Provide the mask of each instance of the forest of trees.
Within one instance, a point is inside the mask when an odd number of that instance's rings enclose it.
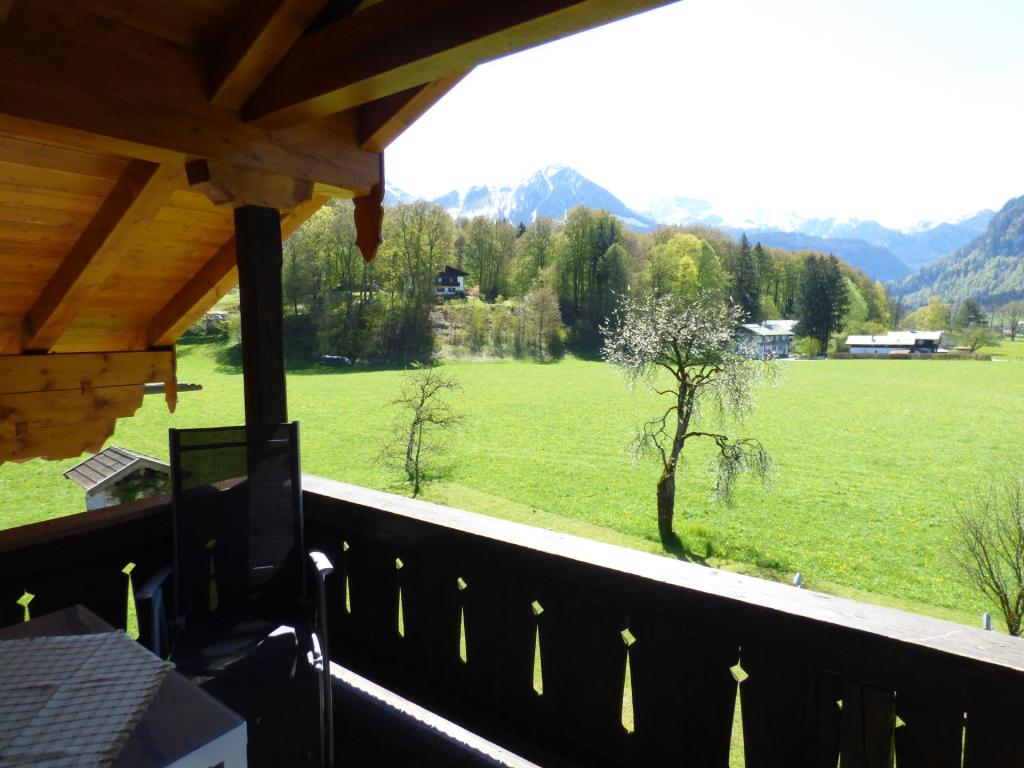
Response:
[[[569,212],[564,223],[542,218],[525,225],[482,217],[454,220],[440,206],[423,202],[388,207],[384,220],[383,243],[373,264],[364,263],[356,246],[351,202],[338,199],[327,204],[285,243],[284,294],[290,327],[299,329],[309,354],[345,355],[355,359],[404,359],[427,355],[440,345],[493,354],[543,358],[558,355],[565,348],[589,355],[600,347],[600,327],[621,297],[642,292],[657,296],[672,293],[689,299],[705,292],[741,306],[747,323],[786,317],[800,319],[804,335],[818,339],[819,350],[841,333],[883,333],[890,325],[890,303],[881,284],[833,257],[809,252],[793,253],[750,243],[745,236],[738,242],[722,231],[705,227],[663,227],[649,234],[634,233],[608,212],[579,207]],[[466,271],[469,300],[439,303],[434,294],[434,276],[448,264]]]

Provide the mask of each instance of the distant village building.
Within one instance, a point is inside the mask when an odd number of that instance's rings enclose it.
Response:
[[[97,509],[133,500],[170,492],[170,468],[168,464],[146,455],[115,446],[110,446],[63,473],[65,477],[77,483],[86,491],[86,510]]]
[[[451,266],[446,266],[437,276],[435,282],[435,291],[437,296],[444,298],[448,298],[465,297],[466,294],[464,280],[468,273]]]
[[[896,356],[915,354],[931,354],[941,351],[943,331],[891,331],[884,335],[852,335],[847,337],[846,344],[853,355]]]
[[[738,341],[742,348],[754,356],[761,358],[780,358],[790,356],[792,343],[794,339],[794,328],[798,321],[794,320],[767,320],[759,324],[747,324],[741,325],[738,331]]]

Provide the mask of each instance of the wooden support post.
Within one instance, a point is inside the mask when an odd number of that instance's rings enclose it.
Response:
[[[287,411],[282,318],[282,271],[283,261],[280,213],[275,209],[251,205],[235,208],[234,217],[239,279],[246,425],[252,426],[287,422]]]

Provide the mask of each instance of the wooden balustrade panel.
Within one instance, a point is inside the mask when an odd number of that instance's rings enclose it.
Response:
[[[894,759],[894,740],[895,714],[893,693],[845,679],[842,685],[842,710],[840,734],[840,760],[843,768],[892,768]]]
[[[393,670],[398,663],[399,651],[396,624],[398,601],[398,592],[394,549],[369,537],[351,536],[346,539],[349,543],[347,558],[352,624],[360,642],[359,654],[376,669]]]
[[[539,682],[542,688],[546,662],[541,649],[539,662],[534,658],[538,648],[539,626],[547,621],[548,614],[539,596],[534,580],[520,575],[506,573],[501,588],[499,605],[502,609],[494,621],[500,640],[500,652],[496,661],[498,680],[498,704],[499,716],[513,724],[522,732],[529,732],[535,729],[542,694],[535,690],[535,668],[540,667],[542,675]]]
[[[501,615],[509,607],[505,600],[503,584],[516,575],[499,567],[494,567],[486,558],[472,557],[461,562],[455,585],[455,594],[461,609],[461,647],[465,653],[465,662],[460,657],[457,676],[460,693],[472,706],[478,717],[494,718],[497,714],[499,697],[498,660],[503,652],[503,639],[501,633]]]
[[[895,735],[896,758],[899,768],[961,768],[964,727],[963,708],[948,702],[935,701],[897,692],[896,705],[897,716],[903,721],[903,725],[896,728]]]
[[[832,676],[802,662],[779,647],[745,643],[741,655],[741,667],[748,676],[742,684],[740,692],[746,762],[747,768],[768,768],[779,765],[797,765],[812,768],[835,768],[839,758],[840,720],[841,712],[837,703],[841,696],[838,681]]]
[[[605,594],[579,585],[553,581],[541,581],[538,585],[538,598],[544,609],[540,626],[540,635],[544,672],[543,696],[539,700],[539,727],[559,741],[566,741],[586,764],[624,765],[627,753],[627,734],[621,722],[626,649],[621,633],[628,627],[628,611],[624,605]]]
[[[138,585],[160,568],[172,564],[170,510],[166,501],[149,500],[126,504],[0,532],[0,627],[23,621],[24,609],[16,602],[26,591],[34,596],[29,606],[30,616],[36,617],[77,604],[84,605],[115,627],[126,628],[129,580],[123,569],[130,563],[136,564],[132,574],[133,584]]]
[[[1024,729],[1021,722],[1021,701],[1003,701],[1001,707],[988,710],[967,711],[966,719],[963,768],[1019,768],[1024,765]]]
[[[702,632],[699,626],[666,616],[633,614],[632,626],[636,641],[630,648],[633,703],[635,730],[630,737],[628,765],[633,766],[700,766],[723,767],[728,766],[736,697],[737,683],[730,670],[738,661],[738,650],[735,644]]]
[[[342,658],[347,655],[348,645],[355,633],[351,631],[351,618],[347,609],[348,587],[348,559],[343,534],[331,528],[307,522],[304,534],[307,548],[311,551],[320,551],[324,553],[336,570],[325,579],[325,599],[327,607],[327,621],[330,646],[329,650],[331,658]]]

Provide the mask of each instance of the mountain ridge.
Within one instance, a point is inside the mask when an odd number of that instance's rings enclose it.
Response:
[[[920,270],[889,286],[894,294],[902,297],[909,307],[924,305],[933,294],[949,301],[961,301],[970,297],[986,303],[1000,303],[1024,297],[1024,195],[1010,200],[994,216],[983,233],[950,253],[923,266]]]
[[[952,222],[922,222],[906,230],[891,229],[871,220],[828,218],[805,218],[793,213],[778,217],[763,211],[727,215],[705,200],[680,195],[655,200],[643,212],[629,206],[614,194],[566,165],[551,165],[530,175],[517,185],[474,185],[462,190],[452,190],[432,200],[455,218],[480,216],[501,217],[514,224],[529,224],[540,215],[563,221],[567,212],[578,205],[607,210],[634,231],[649,232],[660,226],[704,225],[724,228],[738,236],[742,232],[768,246],[794,250],[810,249],[835,253],[874,278],[885,281],[904,279],[920,266],[957,249],[983,232],[995,213],[986,209]],[[384,201],[392,204],[422,199],[389,184]]]

